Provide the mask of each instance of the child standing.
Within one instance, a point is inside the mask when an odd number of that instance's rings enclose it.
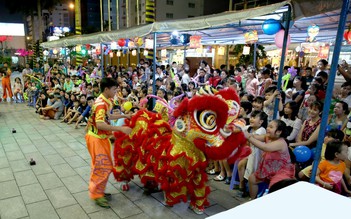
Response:
[[[248,180],[249,176],[256,171],[262,155],[262,151],[258,148],[251,144],[250,146],[252,151],[250,155],[246,158],[241,160],[238,165],[239,181],[240,179],[239,189],[244,190],[243,195],[244,197],[248,195],[244,189],[245,187],[244,183],[244,179]],[[251,115],[250,121],[249,125],[244,128],[244,130],[245,130],[252,134],[263,135],[267,134],[266,133],[267,121],[267,114],[261,111],[253,111]]]
[[[264,107],[264,97],[260,96],[256,96],[258,97],[255,97],[252,103],[252,111],[262,111]]]
[[[14,89],[14,95],[16,103],[18,102],[22,102],[21,101],[23,102],[24,99],[23,94],[23,86],[20,78],[18,76],[16,79],[15,77]],[[20,95],[21,99],[18,99],[18,94]]]
[[[286,128],[286,124],[280,120],[272,120],[268,125],[266,130],[267,134],[265,135],[254,135],[244,131],[245,136],[250,143],[263,151],[262,157],[257,169],[255,173],[251,174],[249,178],[249,186],[250,198],[255,199],[258,192],[258,184],[262,182],[268,182],[270,187],[275,183],[281,180],[286,179],[290,179],[294,178],[295,170],[294,161],[294,157],[292,158],[290,154],[287,142],[285,139],[287,137]]]
[[[27,97],[28,95],[29,101],[28,106],[32,106],[35,107],[36,101],[37,92],[38,90],[36,85],[33,81],[26,91],[27,93]]]
[[[263,111],[268,115],[268,122],[272,121],[275,118],[273,118],[275,102],[275,99],[278,98],[279,100],[278,112],[282,111],[283,110],[283,106],[282,99],[280,92],[276,89],[278,88],[272,86],[272,87],[267,88],[265,94],[265,98]]]

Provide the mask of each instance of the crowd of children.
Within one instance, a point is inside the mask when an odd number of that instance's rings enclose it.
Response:
[[[217,89],[235,89],[240,96],[241,102],[240,117],[247,122],[244,132],[252,149],[251,155],[237,162],[234,173],[232,166],[226,161],[213,162],[207,173],[215,176],[214,180],[229,184],[233,181],[232,176],[238,175],[238,188],[243,191],[243,196],[250,194],[251,198],[256,198],[258,191],[258,184],[262,182],[272,185],[280,180],[294,178],[303,179],[308,178],[308,171],[301,168],[311,164],[313,159],[302,165],[296,165],[292,149],[297,146],[305,145],[312,149],[316,147],[317,138],[320,131],[321,115],[329,73],[327,69],[328,64],[326,60],[320,60],[314,68],[307,67],[295,68],[296,74],[292,74],[291,67],[284,67],[283,74],[292,76],[284,78],[282,90],[277,88],[277,69],[268,65],[259,71],[251,66],[242,65],[235,68],[231,65],[228,72],[223,64],[220,69],[212,69],[206,61],[201,61],[197,72],[189,72],[189,66],[175,63],[165,66],[161,65],[157,67],[155,74],[155,84],[153,88],[152,71],[149,62],[142,60],[135,68],[110,66],[105,69],[104,75],[109,78],[114,78],[118,84],[117,91],[114,97],[114,110],[126,115],[135,113],[138,109],[146,109],[160,113],[163,119],[173,124],[172,111],[183,98],[192,98],[197,92],[201,86],[209,85]],[[1,70],[2,76],[3,98],[13,97],[13,101],[20,102],[27,101],[29,106],[35,107],[37,113],[44,119],[53,119],[70,124],[75,124],[75,128],[87,123],[92,106],[100,93],[100,83],[102,76],[99,66],[89,65],[79,69],[71,68],[66,71],[57,64],[44,72],[38,65],[35,72],[27,66],[22,75],[23,81],[17,77],[13,86],[8,82],[11,72],[6,66]],[[350,194],[350,161],[345,153],[351,139],[351,121],[349,113],[351,106],[351,78],[347,74],[349,67],[345,61],[337,70],[345,77],[346,82],[341,85],[340,92],[335,92],[329,120],[328,133],[340,132],[345,135],[339,135],[331,141],[327,142],[322,155],[325,159],[319,166],[316,180],[319,185],[342,194]],[[331,171],[340,171],[341,177],[336,178],[330,177]],[[274,113],[276,98],[278,105],[278,119],[274,118]],[[124,124],[123,119],[118,121],[111,121],[112,125],[119,126]],[[157,98],[155,106],[151,97]]]

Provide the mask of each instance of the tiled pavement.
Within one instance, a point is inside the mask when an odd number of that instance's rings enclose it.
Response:
[[[87,190],[90,171],[90,157],[85,145],[83,127],[77,130],[71,125],[54,121],[40,120],[38,114],[35,114],[33,108],[29,108],[25,104],[7,103],[1,102],[0,107],[0,219],[15,218],[49,219],[60,218],[64,219],[69,218],[143,218],[203,218],[236,206],[244,201],[236,197],[236,191],[230,191],[223,182],[210,181],[212,191],[210,195],[211,206],[206,209],[206,215],[196,215],[187,209],[188,203],[181,203],[171,208],[161,205],[163,193],[156,193],[151,196],[144,195],[138,178],[132,182],[130,191],[126,192],[120,191],[112,176],[109,181],[106,191],[112,193],[111,209],[106,210],[97,206],[89,199]],[[36,162],[36,166],[30,166],[28,162],[32,157]],[[11,134],[12,128],[16,129],[17,133]]]

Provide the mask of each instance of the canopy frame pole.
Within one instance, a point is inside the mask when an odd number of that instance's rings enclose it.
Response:
[[[111,67],[112,67],[113,57],[112,55],[112,58],[110,54],[112,53],[113,55],[113,53],[111,50],[110,53],[108,55],[109,59],[107,60],[109,61],[108,65]]]
[[[126,55],[127,61],[127,63],[126,66],[127,64],[126,68],[127,70],[130,65],[130,51],[128,47]]]
[[[253,59],[253,68],[256,69],[257,54],[257,42],[255,42],[254,45],[254,52],[253,56],[254,54]]]
[[[311,183],[315,183],[315,179],[318,165],[320,160],[321,155],[321,151],[324,139],[325,133],[326,128],[328,120],[328,115],[331,103],[336,73],[339,57],[341,49],[345,25],[347,18],[348,11],[350,4],[350,0],[343,0],[343,5],[341,9],[340,17],[339,22],[339,26],[336,37],[331,65],[331,70],[329,74],[328,84],[326,93],[325,102],[323,108],[322,117],[320,127],[320,131],[318,135],[317,145],[314,160],[310,181]]]
[[[157,50],[156,46],[157,46],[156,42],[157,38],[157,34],[155,31],[153,34],[153,74],[152,72],[153,81],[152,85],[153,89],[153,94],[156,95],[156,80],[155,76],[156,72],[156,54]],[[156,99],[154,97],[153,99],[153,103],[152,101],[153,107],[153,109],[156,103]]]
[[[67,59],[67,48],[65,47],[63,47],[64,51],[64,56],[63,60],[66,72],[66,75],[68,75]]]
[[[302,43],[300,43],[300,49],[301,47],[300,51],[296,52],[298,53],[298,67],[301,67],[305,65],[301,65],[302,60],[302,56],[301,58],[300,54],[302,50]],[[330,53],[330,50],[329,51]]]
[[[101,62],[100,66],[101,70],[102,78],[104,78],[104,54],[103,47],[103,43],[100,43],[100,49],[101,53],[100,51],[101,57]]]
[[[119,55],[118,57],[116,53],[117,58],[117,69],[116,69],[119,73],[120,69],[120,57]],[[120,50],[116,51],[119,52],[119,51]]]
[[[137,50],[137,61],[136,66],[138,66],[140,62],[140,48],[138,45]]]
[[[184,53],[183,62],[183,66],[184,66],[186,58],[186,45],[184,45]]]
[[[285,17],[286,18],[287,18],[285,25],[284,37],[282,51],[280,63],[278,78],[277,87],[278,90],[281,91],[283,72],[284,65],[286,53],[287,46],[287,42],[289,31],[290,22],[291,18],[291,7],[292,6],[288,5],[288,11],[284,13]],[[276,98],[274,104],[274,111],[273,118],[276,119],[278,114],[279,100],[280,99]]]
[[[225,64],[226,66],[225,68],[228,72],[229,68],[229,45],[226,45],[226,55]]]

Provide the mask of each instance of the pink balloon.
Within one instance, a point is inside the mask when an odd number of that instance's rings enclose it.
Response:
[[[282,48],[283,47],[284,35],[285,30],[284,32],[284,30],[280,30],[280,32],[279,30],[277,34],[276,32],[275,39],[275,43],[278,48]],[[287,45],[288,47],[291,42],[291,38],[289,33],[288,36]]]

